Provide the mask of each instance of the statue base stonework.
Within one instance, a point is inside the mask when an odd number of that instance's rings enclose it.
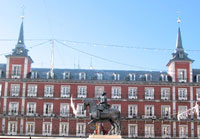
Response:
[[[89,135],[89,138],[87,139],[122,139],[121,135]]]

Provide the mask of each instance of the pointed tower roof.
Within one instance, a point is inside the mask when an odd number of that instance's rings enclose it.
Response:
[[[19,36],[17,44],[21,45],[20,44],[24,45],[24,36],[23,23],[23,19],[21,25],[20,29]],[[17,46],[18,46],[19,45],[17,45]]]
[[[180,19],[177,20],[177,21],[179,25],[178,29],[177,38],[176,44],[176,48],[174,53],[172,53],[172,59],[168,62],[167,66],[173,61],[189,61],[193,62],[193,60],[189,58],[188,59],[188,55],[184,50],[182,43],[181,33],[180,26]]]
[[[22,57],[20,56],[24,57],[25,55],[25,57],[29,57],[29,58],[31,61],[32,63],[33,61],[30,56],[28,56],[28,49],[26,49],[24,41],[24,33],[23,22],[24,16],[20,17],[22,18],[22,21],[19,34],[18,40],[16,46],[12,51],[13,51],[12,54],[8,55],[6,55],[6,57],[11,56],[17,56]]]

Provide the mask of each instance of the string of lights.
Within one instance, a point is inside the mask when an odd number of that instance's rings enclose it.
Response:
[[[117,64],[130,67],[144,70],[150,70],[148,71],[155,70],[162,71],[159,69],[153,69],[142,67],[129,64],[124,63],[117,61],[106,58],[92,54],[81,50],[73,47],[62,42],[58,40],[54,40],[57,42],[60,44],[61,44],[67,47],[79,52],[90,56],[101,60]]]
[[[65,44],[67,43],[71,43],[73,45],[78,44],[82,44],[82,46],[85,46],[98,47],[96,46],[101,47],[112,47],[119,48],[134,49],[144,50],[153,51],[174,51],[174,49],[164,48],[147,47],[132,46],[128,45],[118,45],[112,44],[96,43],[88,42],[76,41],[70,40],[56,39],[57,40]],[[26,41],[48,41],[55,40],[55,39],[26,39]],[[200,49],[185,49],[185,51],[196,52],[200,52]],[[13,41],[17,41],[17,39],[0,39],[0,41],[8,41],[6,42]]]

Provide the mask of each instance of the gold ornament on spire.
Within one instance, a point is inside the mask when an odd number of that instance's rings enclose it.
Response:
[[[181,23],[181,21],[178,17],[177,23]]]

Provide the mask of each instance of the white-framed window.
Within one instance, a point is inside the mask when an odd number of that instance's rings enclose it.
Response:
[[[96,73],[97,79],[98,80],[103,80],[103,74],[101,73]]]
[[[150,74],[146,74],[144,75],[145,77],[145,81],[152,81],[152,75]]]
[[[145,99],[148,100],[153,100],[154,98],[154,88],[145,88]]]
[[[27,115],[30,116],[34,116],[32,115],[36,114],[36,103],[34,102],[28,102],[27,105]]]
[[[182,113],[186,111],[187,111],[187,106],[178,106],[178,114]],[[178,118],[182,119],[187,119],[188,117],[187,113],[183,114],[181,114],[183,115]]]
[[[50,72],[52,71],[46,73],[46,78],[49,79],[54,79],[55,77],[55,76],[54,72]]]
[[[67,103],[61,103],[60,106],[60,116],[69,116],[69,104]]]
[[[179,138],[187,138],[188,136],[188,126],[186,125],[179,125]]]
[[[178,100],[187,100],[187,88],[178,88]]]
[[[130,81],[135,81],[136,75],[133,73],[129,73],[128,76]]]
[[[29,84],[28,87],[28,91],[27,96],[32,97],[36,97],[37,95],[37,85],[31,84]]]
[[[14,78],[20,78],[21,74],[21,65],[12,65],[12,73],[11,77]]]
[[[53,114],[53,103],[44,103],[44,108],[43,115],[46,116],[52,116]]]
[[[54,86],[52,85],[45,85],[45,89],[44,96],[47,97],[53,97],[54,91]]]
[[[152,124],[145,124],[145,138],[153,138],[155,134],[154,133],[154,125]]]
[[[116,99],[121,99],[121,87],[112,87],[112,94],[111,98]]]
[[[113,80],[117,81],[120,80],[120,74],[116,73],[113,73]]]
[[[95,86],[95,98],[98,98],[103,94],[104,90],[104,86]]]
[[[200,101],[200,88],[197,88],[196,91],[196,100]]]
[[[86,134],[86,124],[84,123],[77,123],[76,126],[76,136],[85,136]]]
[[[52,133],[52,123],[50,122],[44,122],[43,125],[43,131],[42,129],[43,133],[42,131],[43,135],[50,136]]]
[[[60,122],[59,135],[62,136],[68,136],[69,130],[69,123],[67,122]]]
[[[61,97],[70,97],[70,86],[68,85],[62,85],[61,88]]]
[[[128,117],[131,118],[136,117],[138,112],[138,110],[137,105],[128,105]]]
[[[19,109],[19,103],[17,102],[10,102],[9,105],[9,115],[18,115]]]
[[[170,98],[170,88],[161,88],[161,99],[164,100],[169,100]]]
[[[63,75],[63,79],[70,79],[70,72],[64,72]]]
[[[178,81],[181,82],[186,82],[187,80],[187,70],[185,69],[180,69],[176,70],[178,71]]]
[[[0,84],[0,97],[2,94],[2,84]]]
[[[8,134],[11,135],[17,135],[17,121],[8,121]]]
[[[87,96],[87,86],[78,86],[78,91],[77,95],[78,93],[77,97],[80,98],[86,98]]]
[[[150,118],[148,117],[153,117],[154,115],[154,106],[152,105],[145,105],[145,117]]]
[[[86,80],[86,73],[82,72],[80,72],[79,75],[79,80]]]
[[[196,77],[196,82],[200,82],[200,74],[197,74]]]
[[[162,105],[161,108],[161,112],[162,118],[170,118],[170,110],[171,110],[169,105]]]
[[[112,104],[112,108],[119,110],[121,113],[121,104]]]
[[[160,77],[161,81],[168,81],[168,75],[166,74],[161,74]]]
[[[11,84],[10,92],[10,96],[19,96],[20,90],[20,85],[18,84]]]
[[[137,124],[128,124],[128,137],[133,137],[131,138],[137,137],[138,133],[138,129]]]
[[[165,138],[170,138],[171,136],[171,130],[170,125],[162,125],[162,137]]]
[[[34,71],[32,71],[31,74],[31,79],[37,79],[38,77],[38,72]]]
[[[35,122],[26,122],[26,135],[34,135],[35,133]]]
[[[128,87],[128,98],[131,99],[137,99],[138,92],[137,91],[137,87]]]
[[[77,116],[81,117],[85,117],[86,115],[86,110],[84,110],[84,104],[80,103],[78,103],[77,106]]]
[[[197,137],[200,138],[200,125],[198,125],[197,128]]]

